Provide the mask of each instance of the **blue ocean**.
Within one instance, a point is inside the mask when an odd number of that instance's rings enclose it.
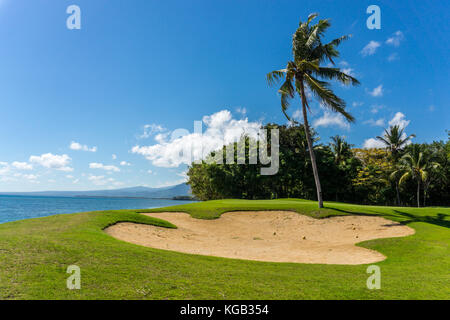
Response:
[[[58,214],[104,210],[129,209],[133,209],[156,208],[184,204],[194,202],[192,201],[177,200],[155,199],[121,198],[100,198],[78,197],[54,197],[32,196],[0,196],[0,223],[32,218],[43,217]]]

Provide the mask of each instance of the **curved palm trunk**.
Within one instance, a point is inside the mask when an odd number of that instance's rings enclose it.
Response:
[[[308,124],[306,105],[306,100],[304,90],[303,81],[300,81],[301,85],[302,112],[303,114],[305,132],[307,140],[313,171],[316,187],[319,208],[323,208],[323,203],[321,187],[314,151],[312,142],[310,134],[309,123]]]

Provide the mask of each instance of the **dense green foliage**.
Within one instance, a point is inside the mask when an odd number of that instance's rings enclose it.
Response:
[[[292,199],[276,200],[222,200],[196,203],[160,209],[108,211],[61,215],[0,224],[0,299],[450,299],[450,280],[448,271],[450,267],[449,243],[450,208],[403,208],[364,206],[325,202],[325,208],[319,210],[316,202]],[[329,265],[315,264],[269,263],[186,254],[143,247],[114,239],[101,230],[119,221],[126,221],[172,227],[171,224],[135,213],[146,211],[185,211],[198,218],[216,218],[225,211],[260,210],[290,210],[316,217],[352,214],[376,215],[404,223],[416,230],[414,236],[366,241],[358,245],[378,251],[387,256],[386,260],[376,263],[381,269],[381,290],[368,290],[366,286],[367,274],[367,265]],[[81,268],[81,290],[70,290],[66,289],[67,267],[74,264]]]
[[[450,140],[435,142],[428,144],[404,144],[404,139],[394,146],[390,144],[384,149],[354,149],[341,137],[333,137],[329,145],[320,144],[316,134],[312,132],[313,139],[316,143],[313,149],[316,155],[324,200],[340,201],[365,204],[392,205],[417,205],[417,191],[419,187],[420,205],[450,205]],[[279,148],[280,162],[278,174],[271,176],[260,175],[261,164],[248,164],[249,152],[257,152],[251,149],[247,139],[245,155],[245,164],[237,164],[239,152],[235,152],[235,164],[219,164],[213,160],[191,165],[188,171],[188,182],[194,195],[199,199],[204,200],[238,198],[236,199],[272,199],[293,197],[316,200],[315,184],[311,168],[311,162],[307,149],[307,141],[303,126],[279,126]],[[420,162],[423,170],[419,186],[413,169],[408,170],[408,159],[422,154]],[[238,142],[225,148],[238,148]],[[269,129],[277,126],[270,124],[264,127]],[[412,175],[410,180],[407,171]],[[388,139],[387,135],[382,139]],[[216,156],[214,152],[210,156]]]

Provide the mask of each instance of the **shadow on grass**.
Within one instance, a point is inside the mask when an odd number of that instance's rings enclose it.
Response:
[[[385,212],[381,212],[374,210],[371,212],[387,218],[391,218],[402,219],[398,222],[405,225],[410,223],[419,222],[427,223],[447,228],[450,228],[450,220],[447,219],[450,215],[438,212],[436,216],[432,216],[416,215],[409,213],[393,209],[396,214],[390,214]],[[330,209],[349,214],[367,216],[373,216],[373,214],[350,211],[345,210],[337,208],[330,208]]]

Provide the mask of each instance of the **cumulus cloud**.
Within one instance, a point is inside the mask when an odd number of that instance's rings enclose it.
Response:
[[[55,155],[51,153],[46,153],[48,154],[43,154],[39,156],[33,156],[35,155],[30,156],[29,161],[29,162],[37,164],[42,166],[46,168],[69,172],[74,170],[72,169],[74,168],[69,167],[70,161],[71,163],[71,159],[67,154],[59,155]]]
[[[33,168],[34,167],[30,164],[26,162],[22,162],[14,161],[12,164],[13,167],[20,170],[32,170]]]
[[[211,115],[203,117],[202,123],[206,128],[203,133],[198,132],[190,133],[184,129],[178,129],[169,134],[159,137],[157,144],[146,146],[135,145],[130,152],[142,155],[151,162],[154,166],[161,167],[177,167],[182,164],[190,164],[192,161],[202,159],[212,151],[219,149],[223,146],[238,140],[244,133],[256,139],[261,127],[261,122],[249,122],[247,118],[239,120],[233,118],[229,110],[223,110]]]
[[[374,138],[371,138],[364,141],[363,148],[367,149],[378,148],[384,148],[385,146],[382,142]]]
[[[401,129],[404,129],[409,125],[410,121],[405,119],[405,115],[403,113],[399,112],[397,112],[394,116],[389,122],[389,125],[392,126],[398,125]]]
[[[379,42],[371,40],[362,50],[361,53],[364,57],[365,56],[376,54],[375,53],[378,47],[380,47],[381,45]]]
[[[383,86],[381,83],[380,85],[376,87],[371,91],[369,91],[369,94],[374,97],[381,97],[383,94]]]
[[[72,141],[70,145],[70,149],[78,151],[96,152],[97,151],[97,147],[96,146],[92,147],[88,147],[87,145],[83,145],[77,142],[73,141]]]
[[[147,124],[143,126],[143,132],[139,137],[139,138],[144,139],[148,138],[157,133],[165,131],[166,129],[160,125],[154,124]]]
[[[316,128],[321,126],[325,127],[334,126],[338,126],[345,129],[349,129],[350,127],[349,123],[348,123],[342,115],[336,113],[332,113],[328,111],[325,111],[323,116],[315,120],[313,124]]]
[[[363,105],[365,103],[362,102],[356,101],[352,103],[352,107],[358,107]]]
[[[120,164],[122,166],[131,166],[131,163],[129,163],[125,161],[121,161]]]
[[[396,31],[393,35],[386,40],[386,44],[395,46],[396,47],[400,46],[401,41],[404,40],[404,36],[402,32],[400,31]]]
[[[94,169],[99,169],[107,171],[118,172],[121,170],[117,167],[113,165],[105,165],[101,163],[90,163],[89,166],[89,168]]]

